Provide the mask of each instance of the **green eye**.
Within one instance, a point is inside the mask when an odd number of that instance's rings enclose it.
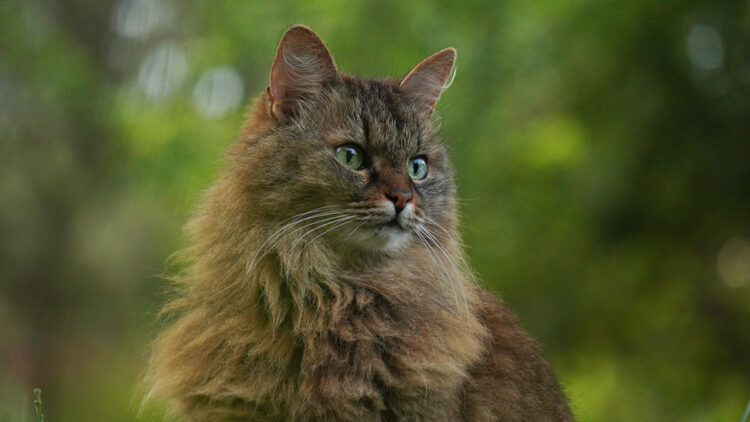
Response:
[[[418,180],[424,179],[427,175],[428,171],[427,161],[422,157],[413,158],[408,164],[407,168],[409,176],[413,179]]]
[[[359,147],[354,145],[348,144],[336,148],[335,153],[338,161],[345,166],[351,169],[358,170],[362,168],[364,163],[364,151]]]

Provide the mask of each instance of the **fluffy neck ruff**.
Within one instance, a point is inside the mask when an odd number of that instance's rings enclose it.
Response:
[[[293,238],[267,249],[272,233],[262,213],[252,211],[254,196],[246,194],[254,166],[243,161],[250,144],[242,141],[235,145],[223,176],[209,192],[187,231],[194,243],[181,254],[188,267],[173,280],[178,287],[176,297],[165,309],[173,320],[156,342],[151,362],[149,395],[167,399],[195,420],[209,421],[251,417],[255,420],[333,420],[368,420],[386,412],[399,417],[430,415],[430,409],[446,408],[445,402],[456,404],[470,365],[478,360],[488,333],[475,314],[478,290],[469,285],[459,266],[460,252],[456,242],[448,242],[433,250],[420,243],[389,256],[374,256],[345,263],[322,238],[313,242],[294,244]]]

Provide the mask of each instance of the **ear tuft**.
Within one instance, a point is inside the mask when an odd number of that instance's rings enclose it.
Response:
[[[338,73],[334,62],[328,49],[321,38],[308,27],[301,25],[290,27],[282,36],[271,70],[268,92],[271,110],[271,114],[280,120],[296,113],[299,108],[299,102],[318,91],[322,86],[337,79]]]
[[[454,66],[456,57],[456,50],[453,48],[447,48],[433,54],[424,60],[403,78],[400,84],[400,88],[405,92],[417,99],[422,108],[422,112],[429,117],[434,111],[435,106],[443,91],[451,85],[455,76]]]

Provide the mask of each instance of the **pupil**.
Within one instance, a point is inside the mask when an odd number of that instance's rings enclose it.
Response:
[[[347,149],[346,152],[346,161],[347,163],[351,162],[352,156],[353,158],[353,153],[351,149]]]
[[[418,173],[418,165],[416,161],[414,162],[413,163],[413,173],[416,174]]]

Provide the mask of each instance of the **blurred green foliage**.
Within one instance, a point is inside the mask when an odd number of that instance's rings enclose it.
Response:
[[[243,115],[234,98],[246,103],[266,86],[268,70],[280,35],[291,24],[306,23],[326,40],[341,70],[367,77],[401,76],[428,54],[449,45],[459,49],[458,76],[437,107],[458,174],[465,237],[470,257],[484,284],[504,298],[546,350],[581,421],[739,421],[750,394],[750,14],[750,3],[733,1],[603,2],[593,0],[504,2],[290,1],[262,2],[147,0],[6,0],[0,3],[0,398],[0,414],[21,421],[32,418],[32,386],[45,390],[45,411],[52,420],[162,420],[159,405],[140,407],[139,377],[144,367],[162,283],[158,276],[168,255],[180,246],[180,227],[222,163],[222,153],[238,134]]]

